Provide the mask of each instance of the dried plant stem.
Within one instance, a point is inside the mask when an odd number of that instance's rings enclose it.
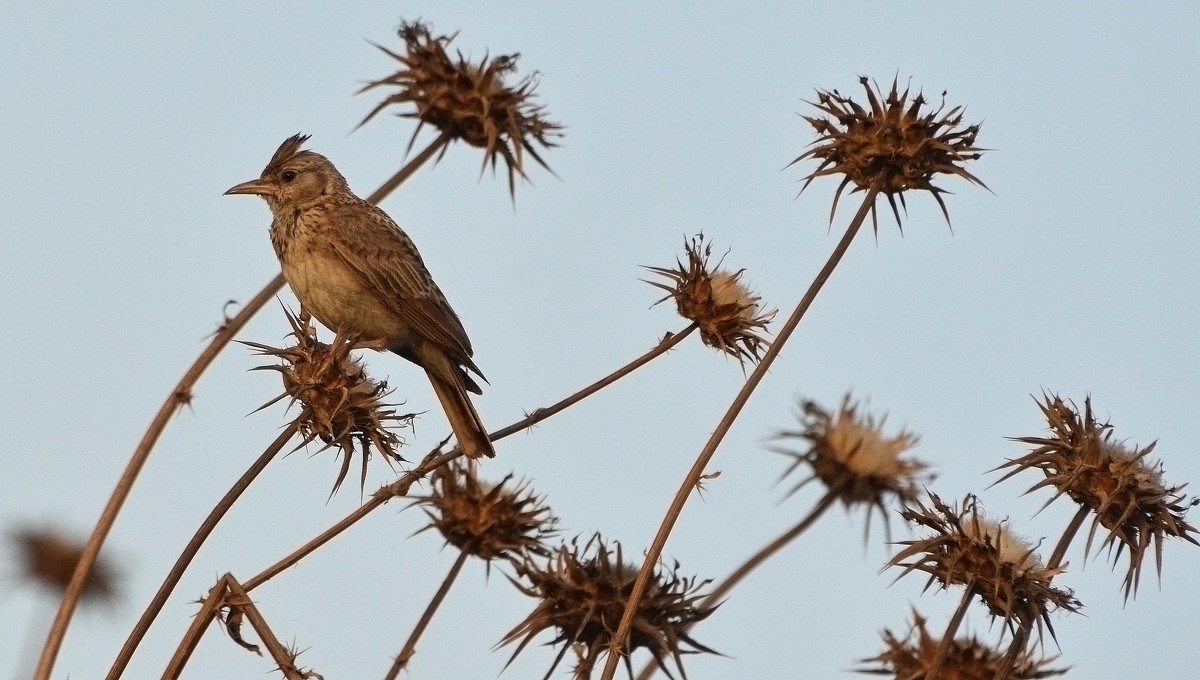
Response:
[[[76,608],[88,576],[110,531],[144,464],[169,420],[180,407],[190,402],[193,386],[234,336],[284,285],[283,274],[278,274],[232,317],[228,318],[170,393],[151,422],[117,482],[80,557],[70,582],[64,592],[60,607],[48,633],[33,680],[48,680],[71,618]],[[381,201],[448,143],[444,133],[366,199],[373,203]]]
[[[574,405],[633,372],[647,363],[671,350],[697,329],[697,325],[693,323],[677,333],[668,333],[651,349],[637,358],[569,396],[549,406],[536,409],[526,417],[492,433],[489,439],[496,441],[534,425]]]
[[[834,488],[827,490],[810,512],[799,522],[782,533],[746,560],[719,583],[697,604],[697,609],[706,609],[714,606],[754,570],[810,528],[835,502],[843,484],[839,484]],[[647,662],[637,676],[637,680],[649,680],[660,667],[652,660]],[[682,629],[686,632],[691,629],[690,625]]]
[[[1089,512],[1088,506],[1081,506],[1073,517],[1056,546],[1047,564],[1047,571],[1053,572],[1059,568],[1062,563],[1070,544],[1081,527]]]
[[[444,580],[426,608],[385,677],[385,680],[396,680],[404,669],[415,652],[416,644],[426,629],[433,616],[445,598],[463,567],[469,555],[465,550],[460,552]]]
[[[293,437],[297,430],[296,419],[289,424],[235,483],[210,512],[183,550],[124,644],[106,677],[110,680],[115,680],[121,676],[134,652],[192,560],[221,519],[254,480]]]
[[[937,678],[946,653],[954,641],[955,636],[965,616],[966,610],[972,600],[974,583],[973,579],[965,582],[965,591],[941,638],[936,654],[925,674],[927,678]]]
[[[379,203],[407,179],[436,153],[443,150],[449,143],[454,136],[447,132],[443,132],[424,149],[410,160],[398,171],[381,185],[374,193],[367,197],[367,201],[373,203]]]
[[[218,580],[201,603],[201,608],[194,617],[191,625],[182,638],[166,668],[162,676],[166,680],[174,680],[179,677],[183,669],[207,628],[216,616],[224,600],[228,589],[228,585],[231,575],[227,573]]]
[[[225,603],[244,612],[246,617],[273,658],[278,663],[278,668],[288,680],[306,680],[306,676],[296,667],[294,654],[281,644],[245,590],[231,575],[227,574],[228,592]]]
[[[245,582],[246,591],[251,591],[298,562],[393,498],[406,495],[411,485],[436,469],[460,456],[461,452],[457,447],[443,454],[437,449],[427,454],[419,465],[373,494],[372,498],[334,525],[295,551]],[[615,382],[676,346],[697,328],[694,323],[679,332],[666,334],[655,347],[609,374],[556,403],[536,410],[526,417],[488,435],[491,441],[497,441],[521,431],[562,411]]]
[[[194,385],[224,347],[249,320],[284,284],[280,273],[235,315],[224,323],[167,397],[142,437],[114,488],[79,559],[71,580],[64,592],[58,612],[49,632],[34,676],[35,680],[48,680],[71,618],[77,605],[87,579],[106,539],[145,462],[169,420],[183,406],[189,403]]]
[[[692,492],[723,439],[791,335],[842,258],[870,212],[879,193],[879,189],[873,185],[866,193],[861,205],[842,238],[781,329],[763,357],[733,400],[678,489],[654,539],[648,550],[630,595],[618,628],[612,639],[601,680],[611,680],[614,676],[634,618],[668,537]]]

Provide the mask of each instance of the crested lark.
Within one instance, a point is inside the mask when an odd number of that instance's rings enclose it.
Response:
[[[295,135],[282,143],[258,179],[238,184],[224,193],[258,195],[265,199],[273,215],[269,235],[286,280],[306,311],[338,334],[354,334],[371,345],[389,350],[424,368],[462,450],[468,457],[495,456],[486,429],[466,393],[482,393],[467,369],[484,378],[472,359],[472,348],[464,328],[426,268],[413,242],[384,211],[355,195],[333,164],[323,156],[301,148],[309,136]]]

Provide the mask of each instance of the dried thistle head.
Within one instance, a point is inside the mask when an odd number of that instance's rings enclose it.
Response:
[[[552,550],[543,542],[556,533],[555,526],[557,520],[543,501],[529,490],[526,482],[520,482],[510,485],[511,473],[496,485],[480,481],[473,463],[453,462],[437,469],[432,475],[432,493],[417,500],[431,520],[427,528],[435,528],[447,542],[463,551],[489,562],[496,558],[516,560],[532,554],[548,556]]]
[[[74,538],[57,529],[26,527],[10,533],[9,537],[22,563],[20,576],[27,581],[41,585],[59,594],[65,590],[70,582],[84,550],[85,543]],[[94,563],[84,583],[81,601],[90,602],[111,603],[117,598],[118,572],[102,555]]]
[[[878,420],[868,414],[859,414],[859,404],[847,393],[836,413],[830,413],[815,402],[806,399],[800,402],[797,417],[802,429],[780,431],[776,440],[799,440],[807,445],[807,450],[797,451],[778,446],[771,449],[792,457],[793,461],[783,476],[805,467],[811,470],[811,474],[793,486],[789,493],[794,493],[813,480],[820,480],[831,495],[839,499],[846,508],[866,504],[869,518],[871,511],[878,510],[887,528],[888,504],[893,497],[906,504],[917,500],[918,484],[932,480],[925,463],[905,454],[917,444],[918,436],[904,430],[890,436],[884,434],[885,417]]]
[[[968,597],[978,597],[994,617],[1000,618],[1010,631],[1027,635],[1036,628],[1040,638],[1044,627],[1054,636],[1049,613],[1058,609],[1076,613],[1081,605],[1070,590],[1056,588],[1051,581],[1062,569],[1046,567],[1035,553],[1035,547],[1011,531],[1006,524],[986,519],[979,510],[975,496],[969,494],[958,509],[945,503],[935,494],[929,493],[930,508],[919,501],[904,508],[900,514],[912,524],[930,529],[932,533],[924,538],[899,542],[903,547],[889,562],[888,566],[904,567],[901,577],[915,570],[930,574],[926,588],[936,582],[944,588],[954,585],[965,586]]]
[[[678,259],[676,268],[644,267],[668,281],[645,281],[669,294],[654,304],[673,298],[680,316],[696,323],[704,343],[736,358],[741,362],[759,360],[761,351],[770,344],[761,334],[778,311],[764,309],[760,297],[749,289],[741,279],[744,269],[734,272],[720,269],[721,261],[710,267],[712,244],[705,241],[702,233],[684,242],[687,264]]]
[[[483,166],[490,164],[494,171],[498,159],[502,159],[507,167],[510,192],[515,192],[515,176],[526,178],[524,156],[527,152],[542,168],[550,169],[537,151],[537,147],[549,148],[557,145],[552,139],[561,136],[562,126],[547,119],[544,106],[533,102],[536,81],[533,76],[526,76],[514,85],[506,84],[505,79],[515,73],[519,54],[485,57],[475,64],[459,53],[452,59],[446,49],[457,35],[433,35],[429,26],[421,22],[404,22],[397,32],[406,49],[401,53],[376,45],[402,65],[395,73],[367,84],[359,93],[380,87],[393,87],[398,90],[384,99],[362,120],[361,126],[390,105],[406,106],[411,103],[414,110],[398,114],[403,117],[416,119],[419,123],[409,143],[409,150],[422,127],[427,124],[437,128],[446,139],[458,139],[485,151]]]
[[[1023,650],[1005,673],[1008,662],[1006,652],[997,650],[972,636],[955,638],[947,647],[938,669],[937,677],[942,680],[993,680],[999,676],[1008,680],[1035,680],[1066,674],[1067,668],[1048,668],[1057,657],[1035,658],[1027,650]],[[886,649],[877,656],[862,660],[863,664],[878,664],[858,669],[858,673],[890,676],[898,680],[912,680],[928,677],[934,666],[942,641],[928,633],[924,617],[914,611],[912,627],[906,636],[898,636],[886,629],[883,634]]]
[[[342,464],[333,488],[335,493],[347,475],[351,460],[357,450],[362,458],[361,484],[365,486],[366,466],[373,446],[390,463],[403,461],[397,450],[404,440],[389,425],[409,426],[414,414],[398,414],[391,404],[382,401],[392,392],[385,381],[378,381],[368,376],[361,363],[349,354],[354,346],[354,338],[338,337],[332,346],[319,342],[314,328],[306,315],[300,318],[285,310],[296,343],[288,347],[278,348],[251,342],[242,343],[257,350],[258,354],[279,358],[283,363],[258,367],[254,370],[277,370],[283,378],[284,393],[263,405],[259,410],[285,398],[304,406],[295,423],[303,440],[297,450],[318,439],[325,444],[322,449],[337,448],[342,452]]]
[[[900,94],[896,79],[886,96],[877,83],[873,88],[868,78],[860,77],[860,83],[866,92],[869,110],[838,91],[817,90],[818,100],[810,103],[826,116],[803,116],[819,136],[809,150],[792,161],[791,165],[811,158],[821,161],[816,170],[806,176],[801,192],[816,178],[829,175],[844,176],[834,198],[830,217],[832,221],[841,194],[848,185],[853,185],[851,193],[877,188],[888,200],[898,225],[902,223],[895,197],[905,206],[905,191],[928,191],[935,199],[949,224],[948,212],[940,195],[946,191],[932,184],[936,175],[956,175],[971,183],[987,188],[984,183],[964,168],[965,162],[979,158],[984,150],[974,145],[981,125],[962,126],[962,106],[945,111],[945,101],[934,111],[923,110],[927,102],[920,92],[910,99],[908,88]],[[875,208],[872,204],[871,213],[876,232],[878,226]]]
[[[1198,503],[1196,499],[1189,500],[1181,493],[1186,485],[1166,486],[1161,463],[1148,458],[1156,444],[1142,448],[1130,447],[1112,438],[1112,425],[1096,420],[1089,396],[1081,414],[1073,403],[1064,402],[1059,396],[1044,395],[1038,404],[1047,421],[1050,435],[1042,437],[1019,437],[1014,440],[1034,447],[1025,455],[1009,461],[995,469],[1011,468],[999,482],[1027,469],[1040,470],[1045,477],[1028,491],[1051,486],[1056,492],[1045,505],[1064,495],[1079,504],[1081,512],[1089,512],[1094,516],[1084,555],[1090,553],[1093,539],[1100,525],[1109,531],[1101,546],[1110,550],[1115,546],[1114,563],[1124,549],[1128,549],[1129,563],[1123,583],[1125,598],[1137,591],[1143,559],[1152,543],[1157,571],[1161,575],[1162,545],[1165,537],[1173,536],[1197,545],[1195,528],[1186,521],[1186,510]]]
[[[565,644],[547,675],[548,679],[569,646],[577,654],[575,678],[588,678],[597,660],[606,653],[618,626],[639,571],[638,566],[626,562],[619,544],[611,546],[595,534],[580,548],[577,539],[562,547],[540,567],[529,560],[517,570],[527,583],[513,582],[520,591],[539,600],[537,608],[503,637],[502,645],[520,642],[509,663],[541,632],[553,629],[556,635],[549,645]],[[680,576],[677,563],[670,569],[658,568],[639,607],[622,655],[632,677],[631,656],[637,648],[646,648],[654,657],[659,667],[670,677],[665,659],[672,658],[683,678],[682,653],[717,653],[689,637],[688,630],[691,625],[708,617],[716,608],[698,605],[703,596],[698,593],[709,582]]]

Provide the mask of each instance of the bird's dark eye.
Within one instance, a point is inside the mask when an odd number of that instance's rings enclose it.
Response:
[[[282,172],[280,176],[282,181],[286,183],[290,183],[296,178],[298,173],[294,170],[289,169]]]

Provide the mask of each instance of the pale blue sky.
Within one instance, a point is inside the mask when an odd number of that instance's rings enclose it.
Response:
[[[782,170],[813,138],[801,118],[816,87],[857,93],[859,74],[889,82],[895,74],[984,122],[979,144],[995,150],[971,168],[996,194],[947,178],[953,236],[930,199],[913,196],[903,239],[886,219],[875,242],[863,233],[716,457],[721,476],[689,505],[665,553],[687,572],[716,579],[810,508],[815,488],[783,502],[773,483],[786,462],[762,449],[771,432],[790,426],[796,396],[834,404],[849,389],[922,437],[917,455],[935,465],[944,497],[980,492],[987,510],[1050,548],[1073,510],[1061,503],[1031,519],[1045,495],[1018,498],[1033,475],[990,488],[986,471],[1022,450],[1004,437],[1037,434],[1044,427],[1031,396],[1047,390],[1094,404],[1132,444],[1157,440],[1169,483],[1200,480],[1197,361],[1198,225],[1200,9],[1190,4],[1006,3],[987,8],[901,3],[605,3],[355,3],[6,3],[0,10],[0,237],[0,314],[8,328],[0,365],[0,410],[6,430],[0,524],[50,520],[86,533],[153,412],[220,320],[225,300],[248,298],[276,273],[262,202],[221,196],[227,186],[256,176],[281,139],[303,130],[364,195],[396,170],[412,126],[386,115],[350,135],[378,95],[350,96],[394,65],[366,41],[395,46],[398,21],[423,17],[467,54],[521,52],[520,70],[540,73],[539,96],[568,134],[546,157],[561,180],[536,167],[512,206],[502,179],[479,179],[477,151],[457,146],[383,204],[410,233],[467,327],[491,386],[477,404],[493,429],[581,387],[684,325],[644,282],[641,266],[673,263],[685,235],[703,230],[774,306],[789,310],[835,243],[852,202],[827,233],[831,179],[794,198],[806,166]],[[527,434],[501,442],[487,475],[524,474],[549,501],[569,534],[601,531],[636,555],[647,545],[678,482],[743,378],[737,364],[692,341],[635,376]],[[834,512],[737,591],[694,637],[729,656],[687,658],[689,678],[846,678],[857,660],[880,652],[880,629],[904,630],[913,603],[940,628],[959,593],[920,594],[921,579],[876,573],[892,549],[861,540],[862,516]],[[200,381],[193,404],[166,430],[109,542],[128,575],[124,599],[109,612],[87,612],[74,622],[54,677],[100,678],[178,551],[210,507],[285,422],[281,407],[246,416],[280,389],[274,374],[245,372],[263,361],[234,345]],[[282,638],[309,650],[301,660],[331,678],[380,678],[455,555],[429,533],[409,539],[423,518],[397,501],[254,595]],[[1169,542],[1160,591],[1148,566],[1140,596],[1122,609],[1119,574],[1074,552],[1065,581],[1085,604],[1084,616],[1054,616],[1064,662],[1081,678],[1194,676],[1200,549]],[[194,612],[194,600],[226,570],[246,579],[351,511],[360,500],[351,488],[325,502],[337,465],[330,454],[295,454],[272,465],[202,550],[126,677],[155,677]],[[510,651],[488,651],[534,604],[472,563],[421,644],[410,677],[496,677]],[[417,459],[443,436],[445,425],[422,375],[394,356],[368,357],[413,410],[426,410],[406,455]],[[272,668],[214,631],[200,647],[185,678],[262,677]],[[0,668],[15,658],[28,621],[52,606],[8,584],[0,588]],[[287,323],[272,304],[239,337],[280,343]],[[552,653],[534,645],[502,677],[541,677]],[[391,478],[383,464],[372,467],[368,492]],[[973,629],[989,634],[978,606],[971,610]]]

